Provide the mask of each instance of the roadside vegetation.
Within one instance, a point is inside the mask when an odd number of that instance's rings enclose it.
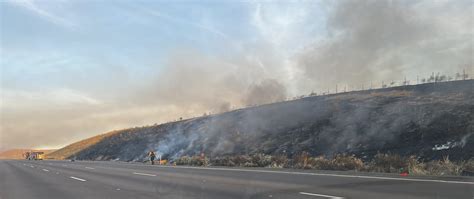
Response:
[[[464,175],[474,175],[474,158],[467,161],[457,161],[459,162],[450,161],[448,156],[441,160],[436,160],[425,162],[420,161],[414,156],[405,157],[394,154],[384,154],[380,153],[375,155],[373,159],[369,161],[365,161],[352,155],[343,154],[339,154],[329,158],[322,156],[312,157],[305,153],[301,153],[293,158],[289,158],[285,156],[276,156],[261,154],[246,155],[224,156],[211,158],[199,156],[182,156],[171,163],[177,165],[200,166],[217,166],[240,167],[255,167],[278,168],[310,169],[323,170],[354,171],[389,173],[397,173],[411,175],[455,176]]]

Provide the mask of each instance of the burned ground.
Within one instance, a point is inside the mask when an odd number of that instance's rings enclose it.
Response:
[[[194,156],[202,153],[210,157],[229,155],[261,154],[280,155],[292,157],[305,151],[314,156],[319,155],[331,156],[341,153],[353,154],[362,159],[371,159],[378,153],[390,153],[405,156],[414,155],[424,161],[441,159],[446,155],[452,160],[466,160],[474,157],[474,80],[435,83],[342,93],[323,96],[315,96],[289,101],[236,110],[229,112],[158,125],[120,130],[104,137],[98,142],[71,153],[66,152],[73,144],[57,151],[51,156],[93,160],[143,161],[148,150],[155,150],[165,158],[174,159],[185,155]]]

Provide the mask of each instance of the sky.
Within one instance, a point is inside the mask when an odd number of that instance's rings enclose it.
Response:
[[[380,86],[381,82],[399,82],[407,78],[413,83],[434,73],[454,76],[464,70],[473,75],[474,7],[471,0],[446,1],[436,0],[416,1],[352,0],[324,1],[171,1],[27,0],[0,0],[0,126],[0,149],[15,148],[59,148],[76,141],[113,130],[173,121],[180,117],[187,118],[226,111],[247,106],[275,102],[311,93],[335,92],[336,86],[350,90]]]

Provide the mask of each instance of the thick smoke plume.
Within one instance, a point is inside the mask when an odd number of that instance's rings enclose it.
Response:
[[[432,72],[452,73],[452,70],[473,69],[474,19],[472,14],[473,6],[472,1],[443,2],[437,1],[390,1],[368,0],[364,1],[344,0],[336,3],[330,10],[327,22],[327,38],[309,45],[299,58],[299,65],[308,79],[312,80],[313,84],[318,87],[334,88],[335,84],[356,86],[360,88],[364,83],[367,87],[372,82],[378,86],[383,79],[387,82],[395,79],[401,79],[405,76],[415,79],[417,75],[426,75]]]

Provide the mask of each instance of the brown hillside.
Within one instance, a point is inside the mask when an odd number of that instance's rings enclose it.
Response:
[[[115,134],[119,132],[117,131],[112,131],[107,133],[99,135],[83,140],[74,143],[55,151],[51,153],[46,155],[48,159],[65,159],[71,156],[71,155],[75,154],[88,147],[96,144],[102,140],[107,137]]]

